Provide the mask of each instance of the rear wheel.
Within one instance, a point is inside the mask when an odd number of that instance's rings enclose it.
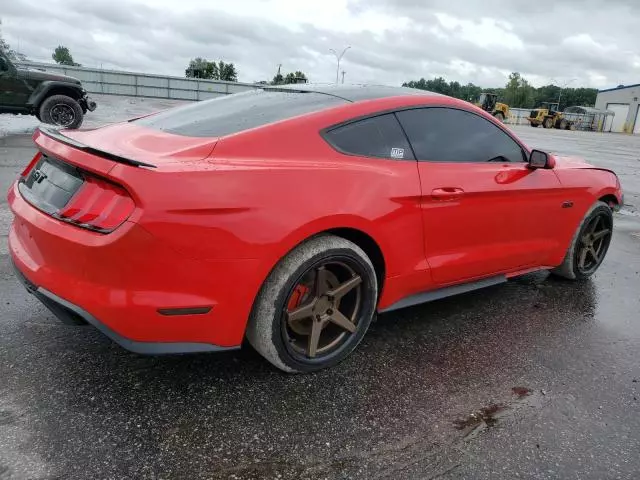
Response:
[[[562,119],[559,123],[559,129],[566,130],[567,130],[569,126],[569,122],[565,119]]]
[[[493,115],[496,119],[502,123],[504,123],[505,119],[504,113],[500,111],[496,112]]]
[[[82,108],[78,102],[72,98],[65,95],[54,95],[45,99],[39,109],[39,117],[42,122],[60,126],[66,128],[74,129],[79,128],[83,120],[83,113]]]
[[[551,118],[546,118],[543,122],[543,127],[548,129],[553,127],[553,122]]]
[[[334,365],[346,358],[362,339],[368,328],[374,314],[377,301],[377,281],[374,268],[368,257],[357,245],[343,238],[329,235],[322,235],[304,242],[282,259],[266,280],[256,300],[247,329],[247,337],[252,346],[273,365],[287,372],[311,372]]]
[[[611,241],[613,229],[613,217],[611,209],[605,202],[597,201],[586,214],[576,232],[562,264],[550,272],[556,275],[573,280],[579,280],[588,278],[598,269],[605,257]]]

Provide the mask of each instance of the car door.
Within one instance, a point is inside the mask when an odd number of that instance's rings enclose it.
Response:
[[[417,165],[408,141],[394,113],[383,113],[330,128],[323,133],[324,138],[341,154],[345,155],[342,160],[350,163],[354,162],[362,167],[362,181],[353,186],[353,205],[344,205],[347,211],[362,209],[362,216],[372,221],[371,228],[376,240],[384,251],[385,273],[384,289],[380,304],[383,308],[405,296],[425,290],[433,284],[424,254],[424,243],[422,213],[420,208],[421,188]]]
[[[425,232],[425,253],[435,282],[440,285],[453,283],[536,266],[558,245],[554,237],[562,201],[561,185],[553,170],[530,169],[526,161],[527,155],[522,146],[504,130],[489,120],[475,113],[460,109],[432,107],[399,111],[397,116],[407,135],[417,158],[422,190],[422,213]]]

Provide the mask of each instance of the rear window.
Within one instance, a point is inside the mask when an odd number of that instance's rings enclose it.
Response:
[[[305,114],[344,104],[345,100],[328,95],[312,92],[294,92],[272,91],[259,89],[246,92],[224,96],[171,109],[152,116],[134,120],[136,124],[174,134],[195,137],[217,137],[227,135]]]

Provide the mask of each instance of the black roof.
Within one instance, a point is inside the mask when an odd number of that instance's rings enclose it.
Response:
[[[291,84],[293,85],[269,86],[262,87],[266,90],[282,90],[298,92],[310,92],[319,93],[336,97],[352,102],[398,96],[414,95],[431,96],[441,96],[440,94],[429,91],[404,87],[399,87],[379,85],[355,85],[333,84],[324,85],[320,84]]]

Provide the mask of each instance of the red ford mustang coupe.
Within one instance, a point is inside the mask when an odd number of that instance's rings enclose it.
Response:
[[[529,148],[494,118],[469,103],[428,92],[388,87],[298,87],[266,88],[184,106],[127,122],[87,131],[37,130],[33,138],[39,151],[7,193],[15,217],[9,235],[10,255],[25,286],[63,320],[90,323],[126,349],[148,354],[220,351],[239,347],[245,338],[269,361],[284,371],[308,372],[336,364],[358,345],[376,314],[502,282],[510,277],[544,268],[569,279],[583,279],[594,273],[605,257],[612,234],[612,210],[622,204],[621,185],[613,172],[575,160],[558,158]]]

